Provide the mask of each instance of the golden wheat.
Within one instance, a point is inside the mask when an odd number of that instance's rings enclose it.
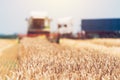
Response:
[[[79,48],[62,45],[53,44],[48,42],[47,40],[42,40],[37,38],[31,39],[33,38],[24,38],[21,42],[21,46],[19,55],[21,56],[19,60],[20,60],[18,68],[16,70],[9,72],[12,74],[4,76],[9,80],[11,79],[14,80],[120,80],[120,59],[119,57],[111,56],[107,54],[104,53],[104,50],[102,55],[100,52],[101,51],[97,49],[101,49],[101,47],[95,48],[97,47],[91,45],[91,47],[95,47],[93,50],[90,50],[88,46],[88,50],[87,48]]]

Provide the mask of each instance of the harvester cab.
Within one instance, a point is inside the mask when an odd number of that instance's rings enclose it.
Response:
[[[49,28],[50,26],[51,19],[48,17],[47,13],[43,12],[31,12],[31,13],[28,19],[27,18],[28,25],[28,29],[27,36],[34,37],[35,36],[44,35],[48,37],[50,32]]]

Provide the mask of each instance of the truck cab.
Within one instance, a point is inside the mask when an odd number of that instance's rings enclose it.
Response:
[[[73,25],[72,22],[72,18],[70,17],[64,17],[66,18],[62,18],[58,19],[57,30],[61,38],[71,38],[72,36],[72,34],[73,30],[72,32],[73,28],[72,30]]]

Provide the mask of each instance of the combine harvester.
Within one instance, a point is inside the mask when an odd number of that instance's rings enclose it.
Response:
[[[83,19],[81,23],[82,25],[81,24],[82,31],[86,32],[85,33],[85,37],[88,38],[120,38],[120,19],[114,18],[112,19]]]
[[[27,20],[28,24],[28,28],[27,35],[19,35],[20,40],[21,38],[26,36],[29,37],[37,37],[38,36],[43,37],[43,36],[47,38],[48,40],[52,42],[56,42],[59,43],[59,38],[58,33],[52,33],[50,30],[50,24],[52,20],[52,19],[49,18],[47,13],[45,12],[31,12],[31,13],[28,19]]]
[[[28,29],[27,36],[32,37],[39,36],[37,35],[42,35],[49,36],[50,31],[49,30],[51,20],[48,16],[46,12],[31,12],[31,13],[28,19],[27,18],[28,25]]]

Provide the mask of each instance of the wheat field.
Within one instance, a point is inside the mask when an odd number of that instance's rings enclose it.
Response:
[[[65,39],[61,39],[60,44],[52,43],[51,43],[45,39],[35,38],[23,38],[20,42],[17,57],[16,55],[17,63],[17,67],[8,71],[8,73],[2,76],[1,79],[9,80],[120,80],[120,47],[119,45],[120,39],[102,39],[82,40],[75,40]]]
[[[1,78],[5,75],[11,70],[15,68],[17,65],[17,61],[18,51],[18,47],[17,40],[15,39],[10,39],[12,40],[6,39],[0,39],[0,77],[1,75],[0,79]]]

